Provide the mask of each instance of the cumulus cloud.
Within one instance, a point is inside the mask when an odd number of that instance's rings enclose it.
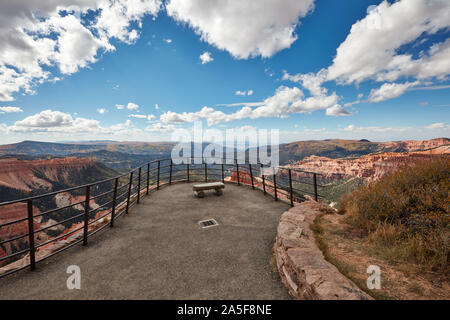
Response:
[[[346,131],[362,133],[372,132],[377,132],[381,133],[386,132],[405,132],[412,129],[412,127],[390,127],[372,126],[368,126],[366,127],[362,126],[358,127],[352,124],[340,130]]]
[[[423,36],[433,35],[450,27],[450,2],[445,0],[400,0],[392,3],[385,1],[376,6],[370,6],[366,17],[354,23],[347,37],[339,46],[332,64],[316,73],[290,75],[284,71],[283,79],[299,83],[313,95],[322,95],[326,93],[323,83],[327,81],[335,81],[341,85],[358,84],[364,81],[372,80],[385,83],[378,89],[373,90],[368,102],[378,102],[397,97],[401,95],[409,88],[419,90],[418,83],[428,83],[423,89],[442,88],[447,86],[433,85],[434,81],[446,80],[450,72],[450,39],[438,43],[434,43],[416,57],[411,51],[418,43],[423,44]],[[416,80],[404,83],[392,83],[403,78]],[[348,106],[361,102],[359,97],[357,101],[344,104]]]
[[[39,113],[32,116],[27,117],[20,121],[15,122],[15,127],[32,128],[50,128],[71,126],[73,123],[73,117],[69,114],[58,111],[54,111],[50,110],[45,110]]]
[[[331,95],[305,98],[303,92],[297,87],[291,87],[280,86],[276,91],[274,95],[261,102],[250,104],[256,106],[254,108],[244,103],[242,108],[233,113],[225,113],[206,106],[199,111],[195,112],[187,112],[179,113],[168,111],[160,116],[160,120],[164,123],[168,124],[179,123],[192,122],[200,120],[206,120],[209,126],[211,125],[223,122],[227,122],[249,118],[252,119],[274,117],[285,118],[294,113],[310,113],[316,110],[327,109],[336,105],[338,101],[338,96],[334,93]]]
[[[14,113],[23,112],[23,110],[22,109],[18,107],[8,106],[1,106],[0,109],[0,114],[9,113]]]
[[[171,132],[175,130],[176,129],[174,125],[170,124],[164,124],[160,122],[159,122],[145,128],[145,131],[152,132],[160,132],[164,133],[167,132]]]
[[[107,136],[112,136],[116,135],[127,136],[129,135],[138,136],[144,131],[133,127],[131,120],[127,120],[123,123],[119,123],[108,127],[101,126],[99,121],[95,119],[88,119],[80,117],[75,117],[70,114],[64,112],[51,110],[44,110],[34,115],[29,116],[20,121],[16,121],[13,125],[9,126],[3,125],[2,130],[9,134],[27,134],[31,133],[42,134],[54,134],[59,138],[63,136],[81,135],[92,137],[92,134]]]
[[[176,20],[187,24],[206,42],[228,52],[235,57],[241,59],[258,56],[269,57],[279,51],[289,47],[298,38],[294,31],[300,19],[312,11],[314,0],[268,0],[250,1],[230,0],[226,1],[216,0],[171,0],[166,3],[167,14]]]
[[[442,43],[435,44],[425,53],[415,60],[410,53],[399,53],[398,49],[402,46],[413,42],[424,34],[431,35],[450,26],[450,2],[446,0],[400,0],[391,4],[385,1],[370,10],[365,18],[355,23],[345,41],[338,47],[336,56],[328,69],[327,80],[336,80],[341,83],[359,83],[368,79],[374,79],[378,81],[394,81],[403,76],[412,76],[419,79],[435,77],[444,78],[450,71],[450,44],[448,40]]]
[[[416,82],[396,83],[385,83],[380,87],[376,89],[372,89],[370,93],[368,98],[370,102],[379,102],[395,98],[400,96],[409,88],[415,86],[420,82]]]
[[[346,110],[339,105],[337,104],[327,109],[326,110],[326,115],[329,116],[348,116],[352,115],[352,113]]]
[[[212,57],[210,52],[205,52],[201,54],[199,58],[200,58],[201,62],[201,64],[205,64],[213,61],[214,59]]]
[[[137,110],[139,109],[139,105],[136,104],[132,102],[130,102],[126,105],[124,105],[116,104],[115,107],[120,110],[126,109],[131,110]]]
[[[129,117],[141,119],[144,119],[151,120],[156,118],[155,115],[151,114],[146,115],[142,114],[131,114],[127,116]]]
[[[3,0],[0,5],[0,40],[2,44],[0,48],[0,101],[14,101],[14,94],[22,90],[27,93],[33,93],[35,84],[60,78],[51,75],[56,72],[63,74],[71,74],[97,61],[99,52],[104,51],[110,51],[115,49],[110,40],[114,38],[127,43],[133,43],[139,36],[138,32],[132,25],[132,21],[140,25],[143,17],[148,14],[156,15],[161,8],[161,0],[130,1],[122,0],[55,0],[41,1]],[[54,66],[58,68],[52,70]]]
[[[321,96],[327,94],[327,89],[321,85],[326,81],[327,73],[326,69],[321,69],[318,73],[314,74],[315,73],[301,74],[291,75],[285,71],[283,71],[283,75],[282,80],[288,80],[299,83],[306,89],[314,96]]]
[[[252,91],[254,90],[242,91],[239,90],[235,92],[235,95],[248,96],[253,95],[254,92]]]
[[[433,124],[432,124],[428,126],[425,127],[428,129],[441,129],[449,127],[444,123],[435,123]]]

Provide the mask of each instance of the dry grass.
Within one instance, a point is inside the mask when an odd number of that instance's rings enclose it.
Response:
[[[392,260],[375,245],[359,229],[347,223],[345,216],[328,214],[317,217],[312,227],[318,247],[322,250],[327,261],[335,265],[339,271],[350,279],[363,290],[376,299],[450,299],[450,284],[445,275],[430,271],[422,272],[420,266],[408,263],[398,263]],[[369,265],[378,265],[381,269],[381,290],[368,290],[366,283],[368,276],[366,272]]]
[[[380,254],[393,263],[416,266],[423,272],[435,272],[441,275],[449,274],[449,249],[450,227],[449,220],[450,158],[424,162],[420,162],[413,165],[406,165],[379,180],[368,185],[354,192],[341,201],[339,213],[345,215],[345,222],[349,225]]]

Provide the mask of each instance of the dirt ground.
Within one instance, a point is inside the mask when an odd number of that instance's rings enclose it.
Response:
[[[376,248],[344,221],[344,216],[336,214],[325,214],[315,220],[315,231],[317,240],[328,261],[336,265],[341,272],[350,278],[362,289],[376,299],[441,299],[450,300],[450,287],[449,278],[432,272],[422,272],[418,266],[411,264],[397,264],[391,261]],[[370,275],[366,271],[369,265],[379,266],[381,270],[381,289],[367,289],[367,279]]]

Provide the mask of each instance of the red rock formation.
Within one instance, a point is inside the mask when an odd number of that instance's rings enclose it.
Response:
[[[86,159],[70,158],[43,160],[20,160],[13,158],[0,159],[0,186],[4,186],[20,190],[27,191],[40,188],[51,189],[52,184],[46,180],[36,176],[36,171],[40,172],[50,180],[60,181],[62,180],[67,181],[69,173],[78,170],[84,169],[95,164],[94,160]],[[63,176],[60,175],[62,171]]]
[[[445,138],[436,138],[438,139],[426,140],[408,140],[402,141],[388,142],[380,143],[387,147],[394,147],[403,149],[409,151],[407,152],[413,151],[426,150],[443,146],[449,146],[449,140]]]
[[[393,168],[401,164],[415,162],[413,161],[424,160],[441,156],[447,156],[450,152],[450,146],[443,146],[425,151],[419,151],[404,153],[386,153],[366,155],[356,159],[332,159],[325,157],[311,156],[288,167],[304,170],[323,173],[329,178],[342,178],[354,176],[364,179],[368,181],[377,180]]]
[[[253,184],[256,189],[264,190],[264,186],[265,184],[265,189],[268,194],[274,195],[275,191],[273,182],[265,178],[264,184],[263,186],[262,178],[257,176],[253,176]],[[247,185],[252,185],[252,180],[250,175],[248,171],[239,170],[239,183]],[[277,197],[281,200],[289,201],[291,195],[286,191],[280,188],[277,188]],[[226,177],[224,181],[229,181],[237,183],[238,182],[237,175],[237,171],[234,171],[230,177]]]

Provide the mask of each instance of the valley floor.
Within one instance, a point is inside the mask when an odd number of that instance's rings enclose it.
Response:
[[[191,184],[179,183],[162,189],[143,198],[140,204],[132,208],[130,213],[119,218],[112,229],[107,229],[90,238],[87,247],[78,245],[37,265],[36,271],[25,270],[0,280],[0,299],[290,299],[287,290],[282,286],[277,274],[271,270],[270,260],[279,217],[288,208],[286,204],[274,201],[272,197],[263,195],[261,191],[253,191],[250,187],[227,184],[223,196],[217,197],[210,193],[204,199],[194,198]],[[69,276],[66,272],[69,265],[78,265],[81,270],[81,290],[68,290],[66,283]],[[198,222],[213,217],[220,225],[204,229],[199,228]]]

